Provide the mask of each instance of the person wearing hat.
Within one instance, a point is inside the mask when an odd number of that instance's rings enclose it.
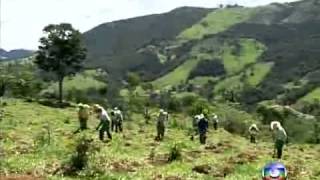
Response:
[[[103,110],[103,107],[102,106],[98,104],[94,104],[92,107],[93,110],[96,114],[98,110],[98,109],[102,108]]]
[[[256,124],[252,124],[249,128],[248,130],[250,135],[250,142],[252,143],[256,143],[256,138],[259,131],[259,130]]]
[[[277,154],[277,158],[281,160],[283,149],[284,146],[287,141],[287,134],[285,130],[278,121],[272,121],[270,125],[272,131],[273,131],[274,144],[275,154],[273,155]]]
[[[218,129],[218,125],[219,121],[218,117],[214,112],[212,115],[212,118],[214,130],[217,130]]]
[[[90,106],[86,104],[79,103],[78,106],[78,115],[79,125],[79,129],[74,133],[77,133],[84,130],[88,129],[87,124],[90,114]]]
[[[168,113],[166,112],[162,109],[160,109],[157,121],[157,133],[156,140],[161,140],[159,141],[163,140],[164,135],[165,131],[165,125],[168,120]]]
[[[97,116],[100,121],[99,125],[97,126],[96,130],[99,130],[99,138],[102,142],[104,139],[104,134],[107,133],[108,138],[111,139],[112,139],[112,136],[110,130],[110,125],[111,121],[109,116],[104,108],[100,106],[99,108],[98,106],[95,112],[97,113]]]
[[[199,115],[198,127],[198,131],[201,145],[202,144],[206,144],[206,138],[207,138],[206,134],[208,130],[208,121],[204,114],[200,114],[202,115]]]
[[[118,131],[122,132],[123,128],[122,130],[123,116],[121,110],[118,109],[118,107],[115,107],[113,111],[111,112],[112,120],[112,126],[111,124],[112,128],[111,127],[112,131],[118,132]]]
[[[191,136],[190,140],[191,138],[192,142],[194,140],[194,136],[198,135],[198,123],[200,119],[200,115],[195,115],[192,120],[192,126],[193,130]]]

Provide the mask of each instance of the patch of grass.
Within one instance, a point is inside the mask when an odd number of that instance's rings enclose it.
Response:
[[[196,39],[200,39],[209,34],[216,34],[225,30],[236,24],[243,22],[247,20],[254,15],[255,11],[255,9],[247,8],[233,8],[231,9],[223,9],[217,10],[209,14],[197,24],[194,25],[190,28],[182,32],[178,37],[180,39],[189,40]]]
[[[197,64],[200,61],[197,59],[192,59],[188,60],[178,67],[171,72],[156,80],[151,83],[156,87],[162,88],[165,87],[169,86],[176,85],[182,82],[186,82],[189,75],[192,70]]]
[[[233,76],[225,79],[221,81],[219,81],[219,83],[215,86],[214,91],[217,92],[218,92],[225,89],[241,89],[243,85],[244,84],[240,82],[240,75],[236,75],[238,76]]]
[[[270,71],[274,64],[272,63],[258,63],[254,65],[245,72],[248,78],[247,79],[248,83],[253,86],[257,86],[265,77]]]
[[[240,39],[238,43],[239,45],[239,54],[234,54],[234,45],[229,42],[225,42],[222,47],[220,52],[214,52],[210,54],[206,53],[200,53],[195,47],[191,53],[196,58],[188,60],[178,67],[171,72],[160,78],[154,81],[153,80],[153,85],[159,88],[162,88],[168,86],[176,85],[182,82],[185,83],[190,73],[196,66],[201,60],[208,59],[214,59],[214,57],[218,58],[223,60],[223,63],[228,75],[232,75],[240,72],[248,65],[255,63],[265,49],[264,45],[263,45],[255,40],[249,39]],[[255,67],[258,72],[256,76],[250,78],[250,82],[254,83],[258,83],[269,71],[271,67],[267,66],[262,66],[265,64],[260,64]],[[211,78],[205,77],[203,78],[199,78],[190,82],[199,82],[200,84],[210,79]],[[262,69],[264,71],[259,71]],[[267,69],[263,69],[264,67]],[[230,82],[230,80],[227,81]]]
[[[227,43],[223,49],[223,55],[222,53],[221,57],[223,60],[224,65],[228,75],[234,74],[239,72],[242,71],[245,66],[256,62],[256,61],[264,51],[264,46],[260,43],[255,40],[251,39],[240,39],[242,40],[239,40],[240,55],[232,53],[233,49],[234,48],[232,44],[231,45]]]
[[[320,88],[316,88],[316,89],[312,91],[305,96],[300,99],[299,101],[312,102],[315,100],[320,100]]]
[[[207,76],[200,76],[202,77],[197,77],[188,81],[190,83],[194,85],[200,85],[202,86],[206,84],[207,83],[209,82],[207,81],[216,81],[220,78],[218,78]]]
[[[71,90],[77,90],[86,91],[90,89],[90,88],[99,89],[106,87],[106,84],[102,82],[95,79],[94,76],[98,75],[94,71],[88,70],[90,71],[85,71],[84,73],[78,74],[77,75],[73,77],[69,77],[64,80],[64,92],[67,92]],[[54,89],[55,92],[58,92],[58,85],[59,84],[55,83],[48,88],[50,89]]]

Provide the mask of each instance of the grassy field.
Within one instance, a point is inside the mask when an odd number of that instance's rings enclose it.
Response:
[[[256,145],[249,144],[248,140],[242,137],[228,133],[222,129],[216,131],[210,130],[207,147],[200,145],[197,140],[191,141],[188,135],[189,130],[180,127],[189,127],[191,119],[181,114],[173,115],[164,141],[160,143],[154,141],[155,129],[154,124],[144,125],[142,115],[134,114],[135,121],[125,122],[125,129],[123,134],[113,134],[113,142],[101,143],[97,138],[97,132],[89,129],[85,134],[93,139],[92,146],[100,150],[89,153],[88,167],[75,176],[52,175],[54,171],[68,161],[74,152],[76,141],[82,134],[73,135],[72,132],[78,127],[75,108],[61,109],[55,109],[32,103],[26,103],[19,100],[9,100],[8,105],[4,107],[5,115],[0,124],[1,151],[0,178],[13,177],[24,177],[20,179],[34,179],[38,177],[55,180],[62,179],[138,179],[217,179],[237,180],[259,179],[261,167],[266,163],[272,161],[271,155],[273,145],[269,142],[260,142]],[[283,163],[288,167],[290,179],[320,179],[320,169],[319,154],[320,146],[308,145],[296,145],[292,144],[285,148]],[[176,144],[181,148],[182,159],[171,163],[167,161],[171,147]],[[97,124],[97,120],[92,118],[89,123],[92,130]],[[48,132],[50,132],[50,143],[49,141]]]
[[[90,89],[95,89],[97,90],[106,87],[106,84],[103,82],[96,80],[95,77],[98,76],[98,75],[95,70],[88,70],[84,72],[73,77],[67,77],[64,81],[64,92],[66,93],[72,90],[77,90],[86,91]],[[58,90],[58,83],[53,83],[49,88],[49,89],[53,89],[57,94]]]
[[[234,74],[239,72],[242,71],[245,66],[256,62],[257,60],[264,51],[264,46],[258,42],[254,40],[250,39],[240,39],[239,42],[240,49],[240,53],[239,55],[235,54],[232,53],[233,49],[232,45],[228,44],[225,44],[225,46],[223,49],[223,54],[220,56],[223,60],[224,65],[228,75]]]
[[[246,8],[232,8],[228,9],[223,9],[217,10],[209,14],[197,24],[194,25],[190,28],[182,32],[178,37],[180,39],[186,40],[199,39],[203,38],[205,35],[212,34],[216,34],[225,30],[236,24],[243,22],[247,20],[254,15],[255,10],[254,9]]]
[[[191,59],[189,60],[188,60],[178,67],[171,72],[156,80],[151,83],[156,87],[162,88],[168,86],[176,85],[182,82],[185,83],[189,75],[192,70],[197,64],[199,61],[199,59]]]
[[[240,81],[240,75],[236,75],[238,76],[234,76],[230,77],[218,82],[214,89],[215,92],[218,92],[225,89],[236,89],[240,88],[241,89],[243,85]]]
[[[176,85],[182,82],[185,83],[190,73],[197,65],[201,60],[218,58],[222,59],[225,68],[228,75],[232,75],[241,72],[248,65],[255,63],[260,56],[264,51],[265,47],[257,41],[250,39],[240,39],[238,43],[240,47],[239,54],[233,54],[233,45],[226,41],[221,50],[221,54],[217,52],[213,52],[212,54],[204,53],[199,53],[196,46],[191,52],[196,58],[188,60],[178,67],[171,72],[160,78],[152,82],[156,87],[161,88],[168,86]],[[250,81],[253,83],[257,83],[270,71],[270,66],[265,64],[258,64],[253,68],[258,70],[255,76],[251,77]],[[199,84],[204,83],[208,80],[213,78],[204,77],[199,79],[192,80],[191,83],[195,82]]]
[[[316,88],[316,89],[309,93],[305,96],[298,101],[314,102],[312,101],[316,100],[320,100],[320,88]]]
[[[253,86],[257,86],[265,77],[270,71],[274,64],[272,63],[257,63],[249,70],[248,70],[245,72],[248,78],[247,79],[248,83]]]
[[[209,82],[207,81],[216,81],[219,79],[214,77],[208,76],[203,76],[201,77],[197,77],[191,80],[189,80],[189,84],[190,83],[194,85],[201,85],[201,86],[206,84],[207,83]]]

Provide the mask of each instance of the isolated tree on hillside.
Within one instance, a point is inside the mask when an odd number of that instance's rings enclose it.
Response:
[[[40,40],[40,45],[37,54],[35,63],[37,64],[39,68],[45,71],[55,74],[59,84],[59,100],[61,104],[63,97],[63,81],[66,76],[73,75],[80,71],[83,67],[83,63],[86,57],[86,49],[82,46],[81,33],[73,28],[71,24],[61,23],[63,24],[51,25],[53,24],[47,26],[43,29],[44,35]]]

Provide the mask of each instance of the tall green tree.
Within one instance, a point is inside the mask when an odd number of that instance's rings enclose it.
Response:
[[[81,33],[73,28],[71,24],[63,23],[53,25],[53,24],[46,26],[43,30],[44,36],[40,38],[40,44],[39,49],[37,52],[35,63],[37,64],[39,68],[47,72],[55,74],[59,84],[59,100],[61,104],[63,97],[63,81],[66,76],[73,75],[80,71],[83,67],[84,61],[86,57],[86,50],[82,43]]]

